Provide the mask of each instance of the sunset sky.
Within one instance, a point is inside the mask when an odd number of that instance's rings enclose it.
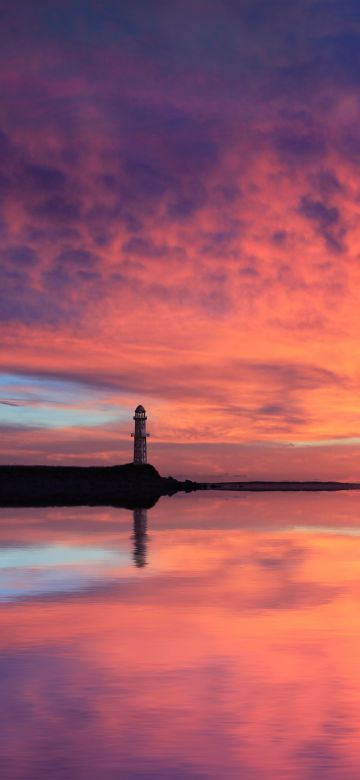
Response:
[[[0,165],[1,463],[110,464],[132,460],[132,412],[139,402],[147,408],[150,438],[149,459],[166,476],[360,479],[360,0],[61,0],[1,0],[0,5]]]

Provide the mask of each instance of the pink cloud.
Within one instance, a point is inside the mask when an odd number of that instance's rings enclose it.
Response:
[[[0,135],[2,210],[0,215],[2,286],[0,305],[4,336],[1,352],[2,367],[25,376],[62,377],[113,392],[114,403],[145,400],[157,420],[157,439],[175,444],[279,441],[283,443],[357,437],[357,336],[359,329],[359,251],[357,158],[359,115],[355,86],[340,57],[341,39],[334,48],[334,79],[331,86],[323,75],[323,57],[329,57],[326,40],[314,51],[301,23],[296,28],[305,59],[283,46],[286,27],[296,20],[299,6],[281,4],[283,28],[274,30],[263,4],[258,9],[255,35],[244,4],[227,9],[226,41],[208,61],[207,40],[196,9],[187,8],[192,20],[184,58],[184,41],[171,20],[179,15],[175,3],[152,19],[143,11],[153,32],[145,34],[140,17],[132,20],[139,44],[103,11],[92,9],[89,17],[80,16],[68,40],[56,33],[50,16],[33,17],[27,32],[19,25],[24,48],[5,50],[3,122]],[[87,45],[93,34],[93,12],[98,20],[99,41],[89,60]],[[347,21],[331,18],[327,24],[340,35],[348,33]],[[121,44],[108,38],[111,29],[121,30]],[[209,3],[217,19],[223,15],[218,3]]]

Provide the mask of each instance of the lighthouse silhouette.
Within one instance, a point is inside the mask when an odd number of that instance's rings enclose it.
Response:
[[[147,438],[149,434],[146,433],[146,411],[142,405],[138,405],[135,410],[134,418],[135,424],[135,428],[134,433],[131,434],[134,439],[134,464],[147,464]]]

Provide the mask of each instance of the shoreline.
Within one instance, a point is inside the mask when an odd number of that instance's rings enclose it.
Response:
[[[356,482],[350,482],[352,483],[333,481],[313,481],[307,480],[301,481],[283,481],[253,481],[231,482],[207,483],[199,483],[203,486],[199,489],[210,490],[242,492],[329,492],[349,490],[360,490],[360,483]]]
[[[162,477],[151,464],[130,464],[100,467],[62,466],[24,466],[10,465],[0,466],[0,507],[12,507],[109,505],[130,508],[149,508],[155,504],[161,496],[170,496],[178,492],[210,491],[229,492],[330,492],[360,489],[360,483],[354,482],[349,483],[333,481],[270,481],[198,482],[190,480],[181,481],[171,477]]]
[[[151,464],[129,464],[101,467],[61,466],[20,466],[14,465],[0,466],[0,507],[51,506],[110,505],[131,508],[143,507],[151,508],[161,496],[170,495],[180,491],[188,492],[193,489],[193,483],[186,481],[182,482],[171,477],[162,477]]]

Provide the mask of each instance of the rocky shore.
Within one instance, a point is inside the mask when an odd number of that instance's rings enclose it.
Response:
[[[162,495],[171,495],[179,491],[190,491],[196,488],[196,484],[188,480],[182,482],[170,477],[161,477],[157,470],[150,464],[136,465],[132,463],[111,467],[73,467],[51,466],[0,466],[0,506],[37,506],[106,505],[123,506],[128,508],[141,507],[151,507]]]
[[[196,490],[254,492],[338,491],[360,489],[360,483],[306,481],[302,482],[288,481],[275,482],[263,481],[201,483],[188,480],[180,481],[171,477],[162,477],[151,464],[130,464],[109,467],[20,466],[0,466],[0,506],[41,506],[110,505],[131,508],[141,507],[151,508],[161,496],[173,494],[180,491],[190,492]]]

